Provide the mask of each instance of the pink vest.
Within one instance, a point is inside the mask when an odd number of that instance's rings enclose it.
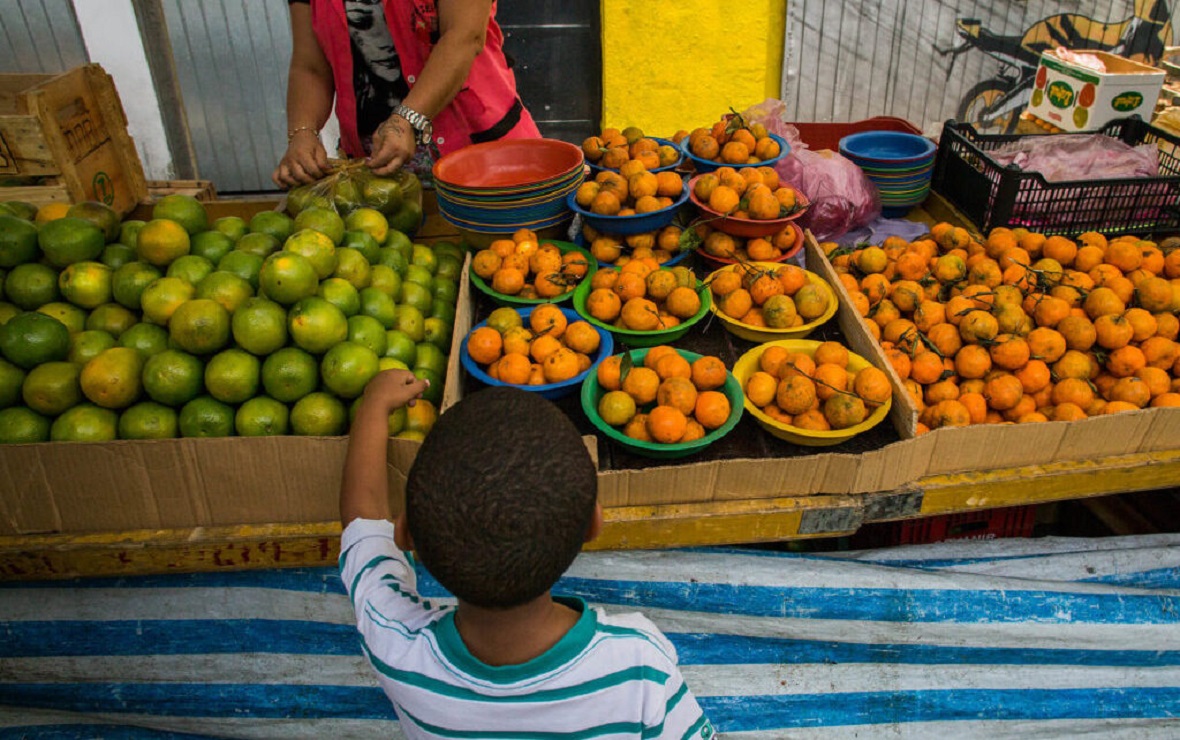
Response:
[[[519,104],[514,74],[508,66],[502,50],[503,33],[494,19],[497,4],[493,1],[487,29],[485,47],[475,58],[464,86],[448,106],[433,118],[433,135],[440,154],[444,155],[476,141],[504,138],[531,138],[541,136],[529,112]],[[335,112],[340,124],[342,149],[351,157],[364,156],[357,128],[352,56],[344,4],[341,0],[311,0],[310,5],[314,32],[333,71],[336,97]],[[430,34],[439,24],[434,0],[383,0],[385,14],[404,77],[409,87],[413,87],[432,48]]]

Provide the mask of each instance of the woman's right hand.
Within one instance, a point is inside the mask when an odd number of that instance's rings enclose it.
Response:
[[[287,150],[272,176],[272,180],[280,187],[284,189],[302,184],[312,183],[324,177],[328,172],[329,165],[326,151],[318,135],[311,131],[299,131],[290,141]]]

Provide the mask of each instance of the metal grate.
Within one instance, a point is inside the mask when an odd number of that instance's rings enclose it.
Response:
[[[89,61],[70,0],[0,0],[0,73],[52,73],[63,72]]]

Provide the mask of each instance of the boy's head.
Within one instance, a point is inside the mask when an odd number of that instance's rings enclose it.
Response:
[[[597,486],[596,471],[579,433],[567,417],[550,402],[529,391],[495,386],[469,395],[442,415],[418,451],[407,480],[405,516],[418,555],[431,574],[457,598],[479,607],[507,608],[526,603],[544,594],[560,577],[580,550],[594,514]]]

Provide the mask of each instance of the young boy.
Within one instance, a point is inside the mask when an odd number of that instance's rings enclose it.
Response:
[[[391,524],[385,477],[388,414],[418,397],[427,385],[406,371],[389,369],[370,381],[353,423],[341,490],[341,575],[356,611],[363,647],[409,738],[498,738],[566,736],[590,738],[711,738],[715,732],[681,677],[674,648],[650,621],[638,614],[607,616],[576,598],[551,597],[549,590],[601,525],[594,465],[575,427],[556,407],[534,394],[501,386],[474,393],[443,414],[420,448],[407,480],[405,512]],[[414,548],[428,571],[459,600],[455,607],[418,596],[415,573],[404,553]]]

